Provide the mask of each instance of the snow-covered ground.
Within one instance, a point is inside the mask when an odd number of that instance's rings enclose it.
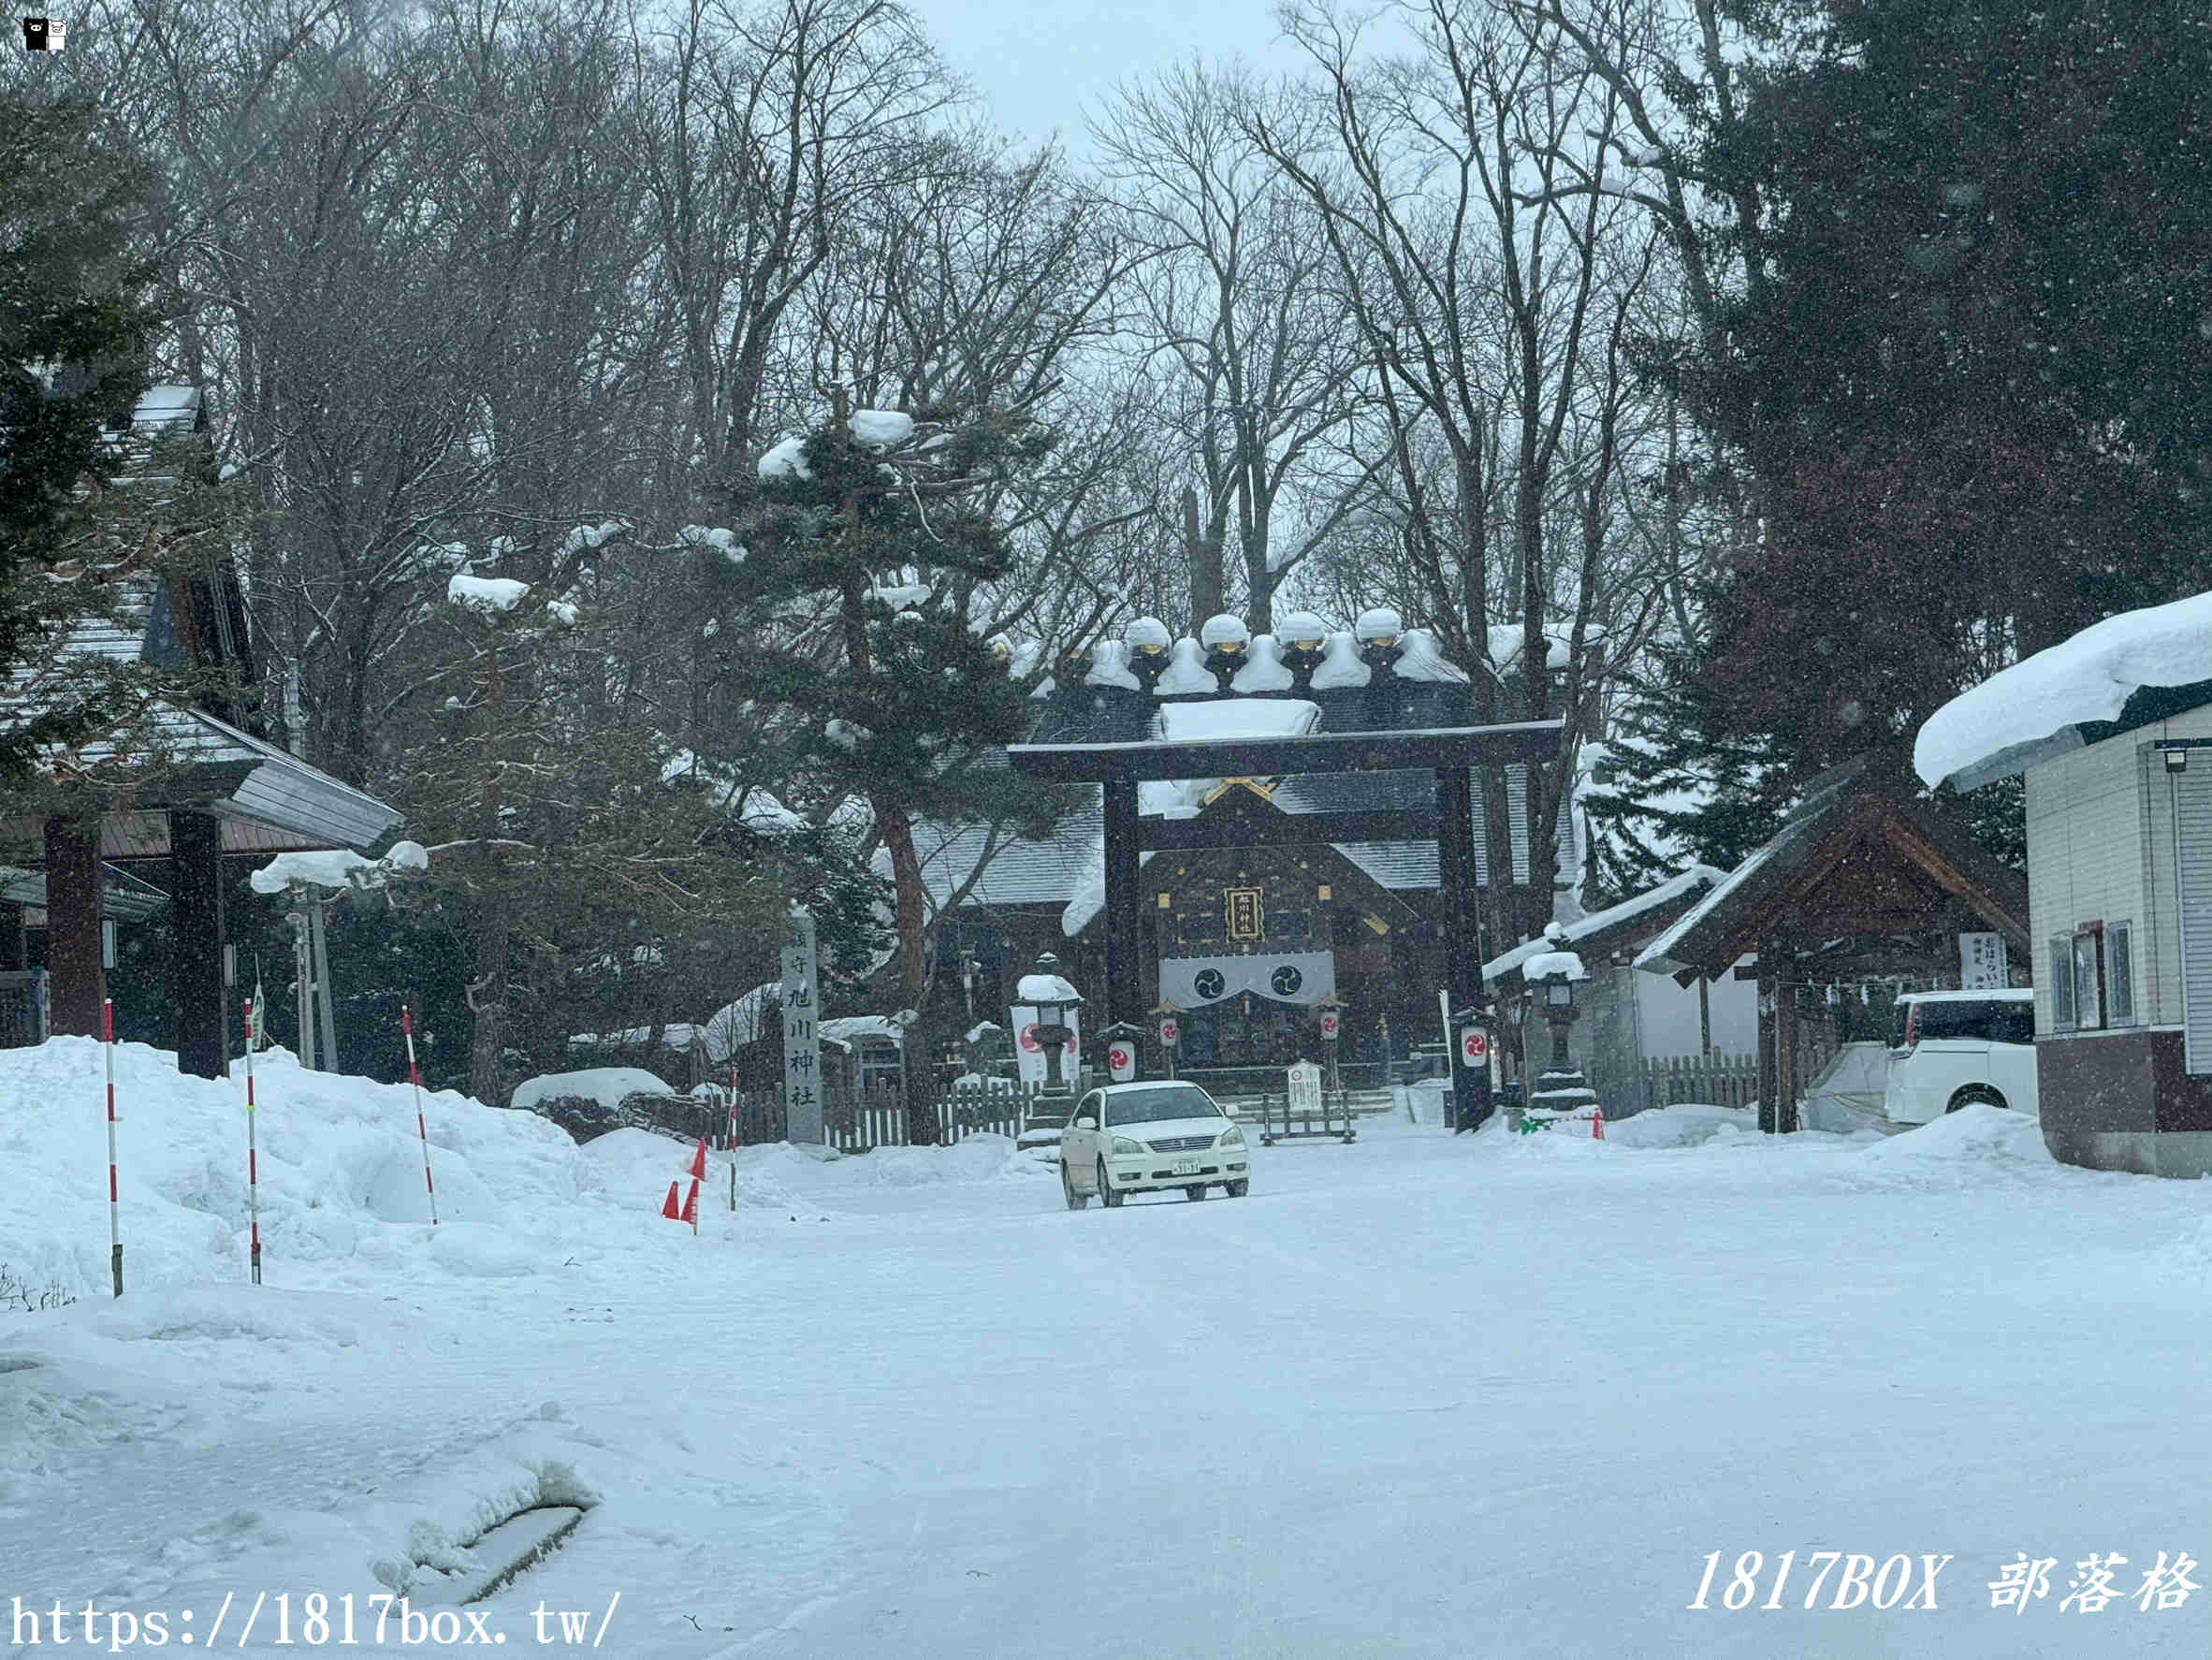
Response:
[[[567,1544],[473,1611],[531,1653],[537,1608],[589,1613],[575,1645],[625,1657],[1730,1656],[2183,1655],[2205,1653],[2212,1591],[2165,1611],[2059,1609],[2078,1559],[2116,1551],[2123,1599],[2161,1551],[2210,1562],[2212,1187],[2058,1167],[2022,1120],[1982,1107],[1890,1140],[1750,1134],[1742,1113],[1684,1107],[1611,1126],[1605,1143],[1365,1122],[1360,1141],[1256,1149],[1252,1197],[1066,1213],[1055,1173],[996,1139],[834,1160],[764,1148],[712,1162],[699,1238],[657,1213],[689,1150],[633,1129],[575,1148],[546,1124],[444,1095],[428,1102],[443,1223],[427,1226],[409,1092],[265,1065],[259,1075],[267,1284],[244,1285],[241,1116],[234,1086],[167,1078],[155,1051],[121,1050],[126,1298],[109,1300],[98,1050],[67,1041],[0,1059],[0,1263],[78,1289],[71,1308],[0,1316],[0,1643],[12,1606],[159,1611],[203,1642],[227,1593],[224,1650],[266,1592],[250,1653],[273,1653],[279,1592],[303,1648],[302,1597],[404,1590],[420,1610],[470,1586],[476,1533],[533,1503],[587,1508]],[[1889,1556],[1949,1552],[1933,1609],[1800,1607],[1814,1551]],[[2018,1613],[1991,1608],[1988,1584],[2020,1551],[2055,1559],[2048,1595]],[[1720,1606],[1739,1552],[1764,1551],[1757,1603],[1787,1550],[1798,1556],[1776,1610]],[[1709,1609],[1687,1608],[1717,1550]],[[378,1653],[362,1611],[353,1652]]]

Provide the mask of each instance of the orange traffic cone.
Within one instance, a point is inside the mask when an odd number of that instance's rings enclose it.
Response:
[[[672,1181],[668,1195],[662,1210],[662,1216],[668,1219],[682,1219],[679,1202],[679,1182]]]
[[[698,1198],[701,1185],[697,1180],[693,1180],[681,1210],[679,1219],[691,1225],[696,1232],[698,1224]],[[671,1202],[675,1197],[672,1185]]]
[[[702,1136],[698,1141],[693,1158],[687,1172],[695,1182],[705,1178],[706,1172],[707,1145],[706,1137]]]
[[[1601,1105],[1595,1109],[1593,1124],[1593,1139],[1602,1141],[1604,1137],[1604,1129],[1605,1120]]]

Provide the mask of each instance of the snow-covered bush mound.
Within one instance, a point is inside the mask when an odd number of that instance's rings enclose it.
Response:
[[[1703,1104],[1681,1104],[1650,1109],[1606,1126],[1605,1139],[1611,1145],[1640,1149],[1675,1148],[1695,1146],[1740,1134],[1756,1134],[1758,1127],[1755,1110]]]
[[[639,1093],[663,1095],[675,1093],[662,1079],[638,1067],[612,1066],[543,1075],[521,1082],[514,1090],[509,1104],[517,1109],[533,1109],[546,1100],[572,1099],[593,1101],[612,1113],[627,1096]]]

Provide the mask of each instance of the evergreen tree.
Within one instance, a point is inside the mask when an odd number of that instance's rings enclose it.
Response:
[[[1718,192],[1764,204],[1756,232],[1763,276],[1730,303],[1725,351],[1695,360],[1686,382],[1695,410],[1738,468],[1742,509],[1732,549],[1705,590],[1697,634],[1662,662],[1637,720],[1658,741],[1626,760],[1638,786],[1701,772],[1711,798],[1681,830],[1699,855],[1718,857],[1760,838],[1805,779],[1870,750],[1902,765],[1921,721],[1965,686],[2107,614],[2206,587],[2212,528],[2212,17],[2189,0],[2078,0],[1970,6],[1915,0],[1762,1],[1733,9],[1793,55],[1754,80],[1740,121],[1702,146],[1698,169]],[[2018,831],[1974,803],[1994,851],[2016,857]]]
[[[625,707],[604,695],[610,656],[601,619],[580,593],[462,572],[451,575],[439,615],[449,645],[427,680],[446,694],[412,747],[412,764],[394,794],[415,837],[429,845],[429,887],[469,940],[475,958],[464,997],[475,1019],[467,1067],[470,1092],[487,1102],[502,1100],[517,1063],[558,1061],[571,1031],[599,1029],[589,1013],[599,987],[643,974],[662,995],[696,990],[672,984],[687,968],[712,984],[700,959],[714,940],[744,939],[775,927],[786,896],[781,876],[703,794],[669,778],[663,741],[642,708]]]
[[[728,600],[740,624],[716,700],[723,739],[733,750],[773,742],[819,793],[862,797],[891,865],[900,999],[919,1019],[907,1034],[910,1134],[917,1144],[935,1142],[928,992],[935,929],[914,834],[918,823],[1017,822],[1041,831],[1061,803],[1003,765],[1002,747],[1021,736],[1027,718],[1024,689],[968,623],[1011,564],[1004,530],[976,501],[993,482],[1043,459],[1051,439],[1022,419],[919,420],[885,412],[851,412],[841,390],[828,422],[801,440],[786,440],[761,461],[759,494],[739,560],[725,562]]]
[[[134,244],[152,177],[139,159],[110,139],[96,108],[81,101],[45,101],[15,90],[0,92],[0,657],[18,676],[39,675],[37,692],[0,721],[0,774],[22,781],[43,748],[107,732],[130,713],[140,678],[112,665],[73,675],[51,672],[51,649],[80,618],[115,607],[126,590],[116,578],[153,566],[159,543],[117,537],[113,509],[103,513],[103,489],[124,459],[109,426],[127,419],[146,382],[151,338],[161,321],[152,267]]]

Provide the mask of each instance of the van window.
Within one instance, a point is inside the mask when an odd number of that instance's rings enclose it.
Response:
[[[1920,1041],[1947,1039],[2015,1043],[2033,1042],[2032,1006],[2020,1000],[1931,1000],[1918,1004],[1917,1036]]]

